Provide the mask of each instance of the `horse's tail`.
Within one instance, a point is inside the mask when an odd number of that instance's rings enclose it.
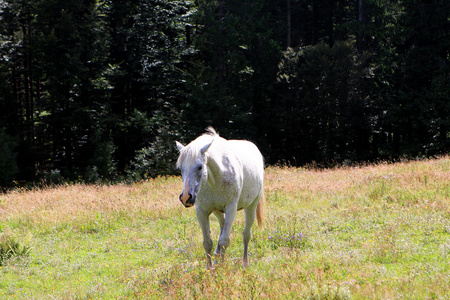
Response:
[[[262,194],[257,207],[256,212],[256,216],[258,224],[258,226],[261,230],[263,227],[265,211],[265,202],[264,191],[262,191]]]

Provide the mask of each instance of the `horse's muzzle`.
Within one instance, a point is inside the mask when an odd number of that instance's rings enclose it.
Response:
[[[195,199],[191,196],[193,195],[189,194],[188,193],[189,197],[186,201],[183,201],[183,194],[180,194],[180,195],[179,199],[182,204],[187,208],[194,206],[195,202]]]

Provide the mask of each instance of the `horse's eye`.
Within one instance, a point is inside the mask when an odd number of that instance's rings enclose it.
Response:
[[[201,171],[203,167],[201,165],[200,167],[199,165],[198,170]]]

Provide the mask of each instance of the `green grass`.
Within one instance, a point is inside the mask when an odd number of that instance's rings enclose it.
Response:
[[[17,249],[6,256],[0,265],[0,299],[158,299],[162,298],[189,299],[229,298],[288,299],[385,299],[390,298],[425,299],[449,299],[450,285],[450,157],[432,160],[321,170],[270,167],[266,171],[266,222],[263,230],[254,227],[250,250],[250,267],[241,267],[243,214],[239,212],[232,230],[232,240],[225,259],[212,271],[206,271],[200,229],[193,209],[185,209],[177,199],[182,181],[177,177],[160,178],[132,185],[100,186],[70,185],[31,191],[15,191],[0,196],[0,247],[8,243]],[[212,215],[212,235],[217,242],[218,224]]]

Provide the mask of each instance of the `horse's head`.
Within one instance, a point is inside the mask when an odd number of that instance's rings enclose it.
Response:
[[[211,145],[214,139],[209,138],[209,140],[205,139],[198,139],[185,146],[178,142],[176,142],[180,154],[177,162],[177,166],[181,171],[183,182],[183,190],[179,197],[180,200],[186,208],[194,206],[196,198],[202,184],[206,179],[207,175],[206,160],[205,154]]]

